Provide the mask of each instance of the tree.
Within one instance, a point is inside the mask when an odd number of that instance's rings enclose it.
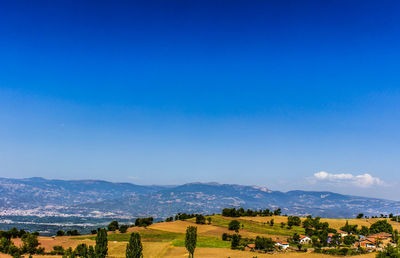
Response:
[[[345,226],[341,227],[340,229],[350,234],[351,233],[357,234],[355,233],[357,233],[357,229],[358,225],[349,225],[348,221],[347,220]]]
[[[232,236],[231,235],[227,233],[223,233],[222,236],[222,240],[225,241],[229,241],[230,240]]]
[[[10,231],[9,229],[9,232],[12,238],[16,238],[19,237],[19,232],[17,228],[13,227]]]
[[[296,233],[295,232],[292,238],[293,242],[296,243],[296,244],[300,242],[300,236]]]
[[[359,213],[356,217],[358,219],[360,219],[364,217],[364,214],[363,213]]]
[[[396,247],[396,248],[389,244],[383,249],[383,250],[378,252],[376,256],[376,258],[384,258],[389,257],[396,258],[400,258],[400,251],[399,247]]]
[[[212,220],[211,216],[210,218],[209,216],[207,219],[209,226],[211,224]]]
[[[271,238],[259,237],[258,235],[255,240],[255,249],[259,250],[272,251],[274,248],[274,243]]]
[[[392,226],[385,220],[379,220],[370,226],[370,233],[373,234],[381,232],[384,232],[392,234],[393,230]]]
[[[295,216],[290,216],[288,217],[288,221],[287,223],[289,227],[296,226],[300,226],[301,224],[301,219],[299,217]]]
[[[229,223],[228,228],[230,230],[235,230],[233,231],[238,232],[240,228],[240,222],[236,220],[233,220]]]
[[[142,258],[143,256],[143,249],[141,241],[141,238],[139,233],[132,233],[130,236],[129,243],[127,244],[126,251],[126,258]]]
[[[233,234],[231,238],[231,249],[237,249],[240,245],[241,235],[239,234]]]
[[[65,234],[66,233],[62,230],[58,230],[56,233],[56,236],[64,236]]]
[[[196,216],[196,224],[204,224],[206,223],[206,219],[203,215],[199,214],[197,215]]]
[[[49,252],[53,255],[64,255],[65,251],[63,247],[59,245],[55,245],[57,246],[53,246],[53,251]]]
[[[120,233],[126,233],[129,226],[127,225],[122,225],[118,227],[120,228],[119,229]]]
[[[81,234],[77,231],[79,230],[73,229],[75,230],[68,230],[66,234],[68,236],[76,236]]]
[[[99,227],[96,238],[95,253],[95,257],[98,258],[105,258],[107,255],[108,249],[107,230],[105,229],[100,229]]]
[[[22,249],[24,253],[34,254],[35,253],[37,249],[36,249],[39,245],[38,237],[36,235],[30,234],[25,234],[22,238],[23,244]]]
[[[274,224],[274,219],[271,219],[270,224],[271,228]]]
[[[278,216],[281,215],[281,209],[279,208],[275,210],[274,210],[273,214],[274,212],[274,215]]]
[[[119,229],[119,225],[118,221],[113,221],[109,223],[108,227],[108,231],[114,231],[118,229]]]
[[[355,243],[356,241],[356,239],[354,235],[348,235],[343,238],[343,243],[346,245],[351,245]]]
[[[394,231],[392,235],[392,239],[395,244],[399,244],[400,236],[398,231],[397,229],[395,230]]]
[[[197,241],[197,227],[192,226],[188,226],[190,227],[187,227],[185,239],[185,246],[189,253],[189,258],[193,258],[194,257],[193,255],[196,247]]]
[[[9,252],[9,248],[12,243],[10,239],[5,237],[1,237],[0,240],[0,253],[7,253]]]
[[[154,219],[152,218],[154,217],[149,217],[145,218],[137,218],[135,221],[135,226],[144,227],[146,227],[152,224]]]
[[[88,253],[88,258],[95,258],[95,251],[93,247],[94,246],[89,246]]]
[[[83,243],[84,244],[79,244],[75,249],[75,253],[79,256],[84,257],[88,257],[88,247],[87,245]]]
[[[369,228],[366,226],[362,226],[359,232],[360,234],[364,236],[368,236],[369,234]]]

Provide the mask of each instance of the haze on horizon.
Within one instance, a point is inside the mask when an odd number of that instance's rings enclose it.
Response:
[[[36,177],[67,179],[98,179],[139,184],[180,184],[200,181],[264,186],[273,190],[327,190],[341,193],[399,200],[400,114],[400,1],[288,1],[241,1],[106,1],[94,3],[87,1],[1,1],[0,6],[0,139],[0,176],[13,178]]]

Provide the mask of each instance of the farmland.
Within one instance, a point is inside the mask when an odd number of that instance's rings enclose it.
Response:
[[[155,223],[147,227],[130,227],[126,233],[112,232],[108,232],[108,253],[109,257],[125,257],[125,248],[132,232],[138,232],[142,237],[144,257],[184,257],[188,254],[185,248],[185,234],[187,226],[196,226],[198,235],[197,242],[197,247],[195,253],[197,257],[270,257],[272,254],[258,253],[248,250],[230,250],[231,241],[223,241],[221,235],[225,233],[230,234],[234,232],[228,229],[228,225],[233,220],[239,221],[241,226],[238,232],[242,237],[246,238],[253,239],[257,236],[269,237],[275,239],[285,240],[295,234],[304,234],[304,228],[300,226],[287,227],[281,224],[287,222],[288,217],[284,216],[274,216],[262,217],[258,216],[233,218],[220,215],[212,215],[210,224],[196,224],[194,218],[189,219],[184,221],[180,220]],[[96,235],[83,235],[81,236],[39,237],[40,247],[44,248],[46,252],[51,252],[54,246],[61,246],[65,249],[70,247],[74,248],[79,244],[83,243],[94,246]],[[348,220],[338,219],[321,219],[321,222],[328,222],[331,227],[335,229],[339,229],[348,221],[350,225],[369,226],[380,219],[375,218],[373,219],[352,219]],[[311,253],[312,248],[307,252],[296,252],[293,247],[292,251],[286,252],[280,251],[273,254],[277,257],[331,257],[333,256]],[[390,223],[394,229],[400,229],[399,223],[390,220]],[[375,253],[366,254],[352,257],[375,257]],[[21,239],[12,239],[16,246],[21,246]],[[1,253],[0,257],[10,257]],[[271,225],[271,219],[275,222]],[[48,255],[44,257],[53,257]],[[42,257],[37,255],[35,257]]]

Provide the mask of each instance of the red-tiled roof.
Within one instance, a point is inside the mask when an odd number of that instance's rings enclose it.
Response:
[[[392,234],[389,234],[385,232],[379,232],[381,233],[372,234],[374,235],[369,235],[368,238],[373,238],[386,239],[392,236],[390,235]]]
[[[289,243],[288,242],[277,239],[277,240],[274,241],[276,242],[283,245],[289,245]]]
[[[307,237],[309,236],[304,235],[300,235],[300,239],[302,239]]]

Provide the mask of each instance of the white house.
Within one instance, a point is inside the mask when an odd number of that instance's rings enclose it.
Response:
[[[311,239],[310,237],[304,235],[300,235],[300,243],[302,244],[306,244],[310,243]]]
[[[348,233],[344,231],[340,230],[338,230],[337,233],[340,234],[340,235],[342,238],[348,235]]]
[[[275,246],[276,246],[284,250],[285,250],[289,247],[289,243],[281,240],[275,240],[276,244],[275,242]]]

